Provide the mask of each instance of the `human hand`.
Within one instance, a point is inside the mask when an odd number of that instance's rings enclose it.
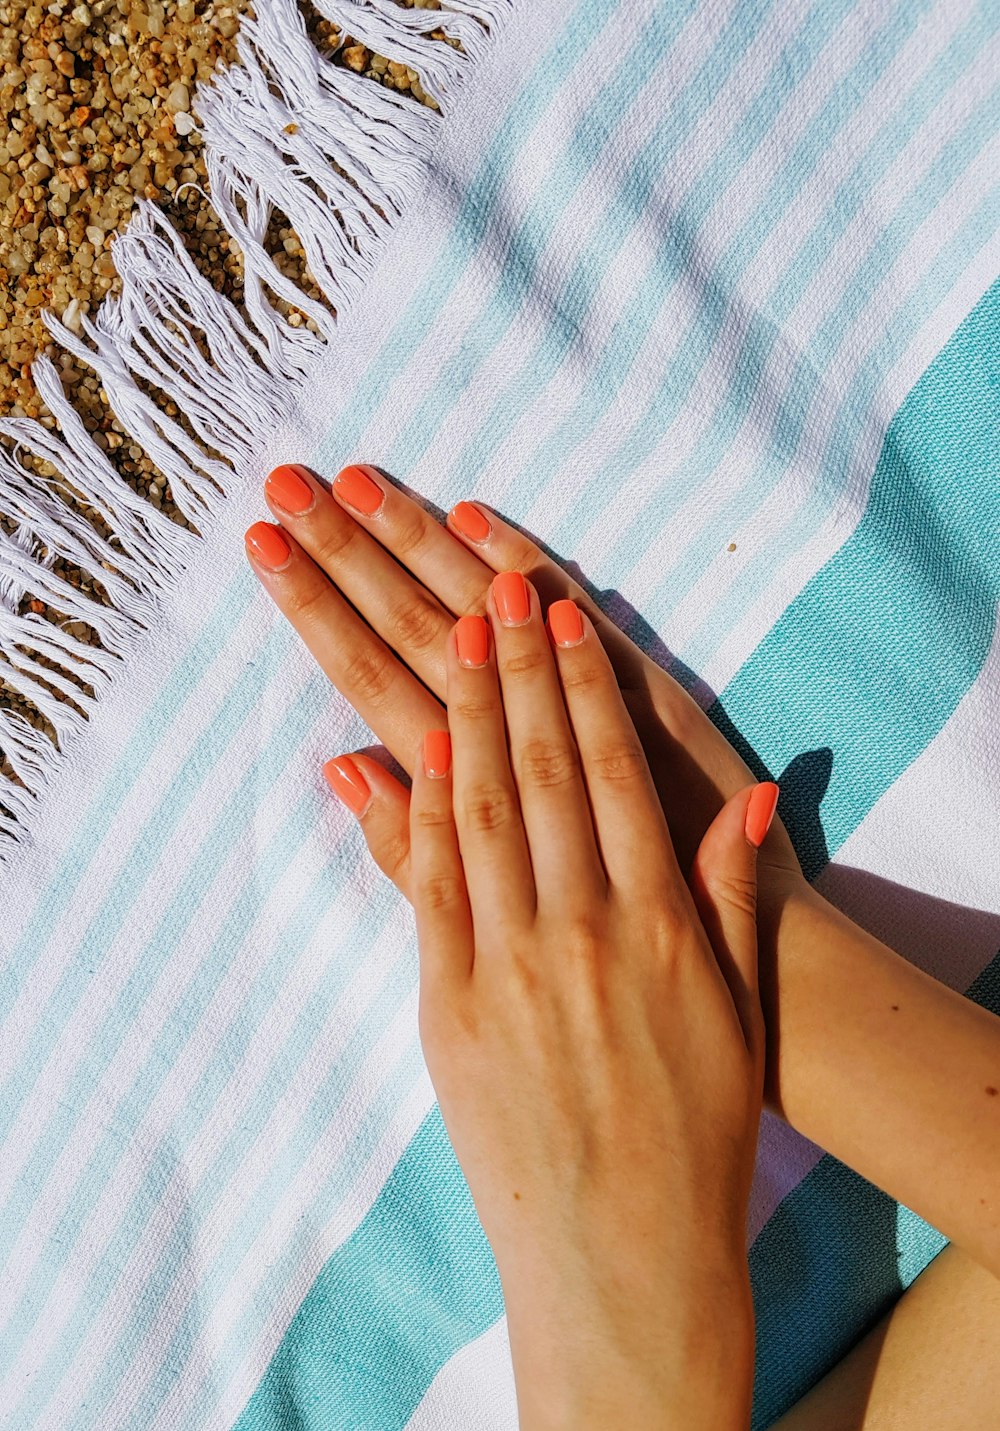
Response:
[[[409,886],[420,941],[420,1036],[445,1123],[497,1261],[504,1287],[523,1428],[612,1426],[627,1406],[629,1426],[746,1426],[752,1377],[752,1328],[745,1244],[746,1215],[761,1102],[764,1042],[756,980],[755,855],[778,797],[773,783],[744,788],[725,805],[699,845],[689,889],[680,872],[650,771],[606,654],[591,622],[568,600],[549,607],[550,643],[536,590],[518,572],[497,576],[486,599],[488,619],[465,615],[448,633],[445,650],[448,731],[429,731],[412,764]],[[382,868],[384,824],[362,820],[365,838]]]
[[[256,522],[247,534],[247,552],[263,585],[330,678],[404,770],[413,774],[413,755],[424,732],[446,724],[444,709],[447,634],[457,615],[483,613],[489,585],[498,571],[519,570],[534,583],[545,606],[561,597],[575,600],[600,634],[647,758],[681,869],[687,875],[699,841],[725,801],[755,778],[745,763],[684,688],[628,639],[558,564],[491,510],[461,502],[449,515],[446,528],[375,468],[353,466],[343,469],[329,489],[306,468],[294,464],[276,468],[265,483],[265,498],[280,526]],[[383,823],[383,870],[407,896],[409,889],[409,833],[406,795],[373,757],[359,753],[336,762],[365,800],[373,790],[379,795],[366,819]],[[780,818],[773,822],[758,861],[759,909],[765,929],[762,976],[769,983],[773,935],[786,897],[809,891]],[[771,1101],[775,1057],[769,1048],[768,1090]]]

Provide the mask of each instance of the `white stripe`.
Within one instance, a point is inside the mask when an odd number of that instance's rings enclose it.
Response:
[[[501,1316],[486,1332],[467,1344],[442,1367],[406,1425],[405,1431],[452,1431],[459,1425],[466,1431],[518,1431],[519,1425],[515,1386],[506,1316]]]

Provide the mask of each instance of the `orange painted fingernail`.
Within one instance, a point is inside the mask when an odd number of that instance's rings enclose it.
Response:
[[[441,778],[447,775],[451,767],[451,743],[449,730],[432,730],[425,733],[423,748],[423,761],[425,773],[429,778]]]
[[[261,521],[253,524],[245,533],[245,541],[255,559],[262,565],[271,569],[277,569],[283,566],[291,557],[291,548],[277,526]]]
[[[501,622],[507,626],[524,624],[530,617],[530,596],[524,576],[519,571],[503,572],[496,576],[493,583],[494,597]]]
[[[366,515],[373,515],[380,507],[384,499],[384,490],[375,479],[375,469],[366,464],[346,466],[337,476],[332,485],[335,492],[349,505]]]
[[[486,620],[477,614],[460,617],[456,624],[456,640],[459,659],[465,667],[481,667],[486,664],[488,656],[488,628]]]
[[[477,507],[466,501],[461,501],[448,513],[455,527],[469,540],[478,543],[485,541],[492,532],[492,525]]]
[[[564,647],[579,644],[585,636],[581,613],[575,602],[569,598],[555,601],[548,609],[548,619],[553,638],[557,645]]]
[[[749,799],[745,821],[745,833],[748,840],[754,847],[759,847],[765,838],[774,816],[779,795],[779,786],[773,782],[761,782],[754,789]]]
[[[372,794],[370,787],[355,762],[349,756],[340,756],[328,760],[323,766],[323,772],[333,793],[359,818],[363,815],[371,802]]]
[[[290,513],[298,515],[304,513],[313,505],[315,498],[313,490],[304,478],[302,470],[295,465],[286,464],[276,467],[265,480],[265,492],[279,506]]]

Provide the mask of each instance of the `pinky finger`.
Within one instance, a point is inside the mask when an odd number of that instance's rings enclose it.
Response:
[[[435,730],[425,733],[420,759],[415,763],[410,800],[410,896],[415,912],[420,953],[422,1006],[429,997],[432,1003],[471,974],[474,955],[474,927],[454,815],[451,746],[449,731]]]
[[[373,758],[361,753],[333,757],[324,764],[323,771],[330,789],[357,819],[370,854],[377,865],[406,898],[410,898],[409,793],[399,780]]]

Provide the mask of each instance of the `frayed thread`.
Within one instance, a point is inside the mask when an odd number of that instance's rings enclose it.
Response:
[[[178,582],[234,480],[253,462],[260,432],[279,420],[366,280],[389,229],[415,195],[454,95],[513,0],[451,0],[446,10],[407,10],[390,0],[319,0],[318,11],[375,52],[417,70],[438,111],[355,74],[316,51],[295,0],[267,0],[256,17],[244,16],[237,39],[238,62],[198,89],[194,99],[214,208],[244,258],[243,312],[202,277],[163,211],[141,199],[127,229],[110,245],[122,292],[70,327],[48,311],[42,315],[54,341],[96,372],[117,420],[168,480],[173,500],[194,531],[173,521],[120,477],[65,395],[55,364],[44,355],[32,363],[32,377],[59,430],[30,418],[0,418],[0,433],[15,441],[13,453],[0,446],[0,505],[16,524],[13,533],[0,531],[0,666],[7,686],[29,700],[51,724],[56,744],[17,711],[0,708],[0,747],[17,779],[0,773],[0,863],[31,836],[31,814],[69,743],[82,735],[94,704],[121,670],[165,595]],[[275,209],[285,214],[302,244],[308,269],[324,301],[307,293],[272,261],[263,242]],[[80,569],[107,594],[107,604],[63,579],[52,567],[58,556]],[[29,593],[67,615],[59,625],[21,605]],[[314,328],[290,326],[274,305],[280,298],[313,320]],[[48,464],[55,476],[40,477],[18,460],[21,447]],[[80,621],[97,632],[101,645],[93,647],[66,628]],[[74,500],[98,513],[110,538],[77,510]],[[430,37],[435,29],[460,42],[461,49]]]

